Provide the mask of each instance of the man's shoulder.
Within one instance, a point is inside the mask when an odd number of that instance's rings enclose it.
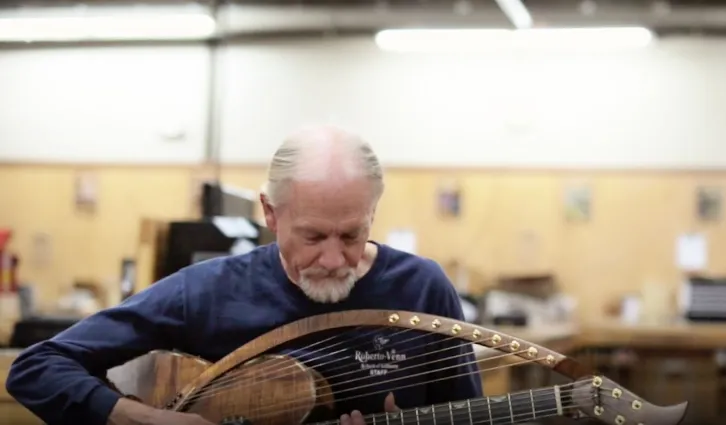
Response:
[[[410,272],[423,273],[436,278],[442,278],[446,279],[446,275],[440,264],[431,258],[426,257],[422,255],[401,250],[385,244],[379,244],[379,249],[384,252],[389,264],[389,268],[398,272]]]
[[[390,276],[399,281],[416,281],[418,284],[424,281],[435,288],[442,289],[450,287],[451,284],[445,272],[439,263],[431,258],[426,257],[422,255],[401,250],[385,244],[379,244],[380,249],[383,251],[387,260],[387,271]]]
[[[402,251],[386,245],[380,245],[388,261],[386,277],[391,289],[397,293],[401,301],[408,304],[405,308],[427,313],[458,317],[460,310],[458,292],[440,264],[431,258],[418,254]]]
[[[258,274],[270,267],[271,252],[276,248],[272,245],[262,245],[242,254],[233,254],[216,257],[195,263],[185,267],[174,274],[183,282],[187,290],[208,291],[217,289],[219,284],[227,284],[233,282],[246,281],[245,277],[252,273]]]
[[[258,267],[267,265],[271,253],[275,248],[274,244],[256,246],[250,250],[243,253],[223,255],[198,262],[194,264],[187,266],[183,270],[188,273],[222,272],[227,271],[242,270],[248,267]]]

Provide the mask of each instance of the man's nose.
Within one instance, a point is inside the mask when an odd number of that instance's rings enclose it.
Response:
[[[330,270],[334,270],[343,267],[345,264],[345,258],[343,254],[343,251],[337,242],[338,241],[326,241],[323,250],[322,254],[319,259],[319,264],[326,269]]]

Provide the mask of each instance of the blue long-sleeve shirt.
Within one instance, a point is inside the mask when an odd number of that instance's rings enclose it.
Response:
[[[457,293],[439,266],[430,260],[399,251],[382,244],[371,270],[357,282],[348,299],[337,304],[322,304],[311,301],[288,279],[280,262],[278,246],[272,243],[244,255],[219,258],[193,265],[163,279],[118,305],[94,314],[54,337],[24,350],[12,365],[6,384],[9,393],[49,425],[106,425],[109,414],[121,396],[97,378],[105,375],[107,370],[154,350],[179,350],[214,362],[263,333],[295,320],[315,314],[354,309],[386,309],[416,311],[464,320]],[[398,407],[408,408],[482,396],[480,379],[470,346],[450,347],[429,344],[391,328],[387,333],[357,335],[356,347],[334,355],[347,357],[333,362],[329,356],[317,366],[312,360],[322,357],[320,351],[308,357],[300,345],[280,347],[281,353],[292,353],[309,366],[316,367],[326,376],[325,364],[335,364],[337,369],[327,374],[335,392],[344,392],[336,406],[338,415],[357,409],[365,413],[381,413],[386,392],[393,389]],[[338,365],[351,364],[358,375],[344,374]],[[405,374],[414,376],[405,380],[391,380]],[[353,379],[361,389],[354,388]]]

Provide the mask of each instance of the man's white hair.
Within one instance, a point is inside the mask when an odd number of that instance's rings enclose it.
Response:
[[[288,185],[292,182],[321,180],[329,178],[366,178],[372,183],[373,202],[377,201],[383,193],[384,187],[382,166],[371,145],[360,137],[337,127],[322,126],[305,128],[287,137],[278,148],[274,154],[269,165],[267,180],[263,186],[262,191],[271,205],[278,206],[286,201]],[[332,169],[336,169],[339,173],[333,174]]]

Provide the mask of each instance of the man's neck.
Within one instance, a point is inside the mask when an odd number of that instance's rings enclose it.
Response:
[[[378,253],[378,246],[371,242],[367,242],[365,247],[363,256],[356,269],[356,274],[358,280],[368,273],[372,267],[377,257]]]

